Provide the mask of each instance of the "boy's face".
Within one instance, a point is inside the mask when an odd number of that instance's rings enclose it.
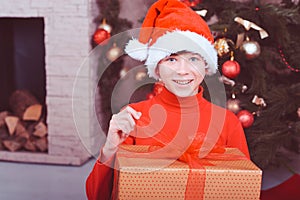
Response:
[[[198,54],[187,52],[182,53],[173,54],[161,60],[158,64],[156,71],[161,80],[164,84],[167,89],[171,92],[177,96],[182,97],[192,96],[198,94],[199,84],[203,81],[206,71],[206,63],[202,57]]]

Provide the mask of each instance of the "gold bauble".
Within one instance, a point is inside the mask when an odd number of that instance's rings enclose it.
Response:
[[[129,71],[127,67],[123,67],[120,71],[119,74],[121,79],[122,78],[123,78],[127,75],[128,71]]]
[[[230,52],[229,46],[226,38],[221,38],[217,39],[214,43],[214,46],[217,51],[217,52],[220,57],[224,56]]]
[[[147,75],[148,74],[144,71],[140,71],[136,73],[136,77],[135,77],[137,81],[142,81]]]
[[[122,50],[114,44],[108,51],[106,55],[108,60],[112,61],[116,60],[120,55],[121,57],[122,51]]]
[[[227,102],[227,106],[226,104],[227,109],[233,112],[233,113],[237,113],[239,112],[241,108],[240,107],[240,101],[237,99],[229,99]]]

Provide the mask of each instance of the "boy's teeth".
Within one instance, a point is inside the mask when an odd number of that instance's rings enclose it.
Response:
[[[182,85],[188,84],[192,81],[190,80],[181,81],[177,80],[174,80],[175,82]]]

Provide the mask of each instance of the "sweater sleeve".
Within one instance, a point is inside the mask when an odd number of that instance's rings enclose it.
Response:
[[[113,175],[114,171],[113,167],[115,158],[114,159],[114,155],[111,159],[104,163],[101,163],[98,159],[95,163],[93,168],[86,181],[86,193],[88,200],[110,200],[113,188]],[[124,144],[133,144],[134,140],[133,136],[129,136],[124,142]]]
[[[100,200],[98,199],[108,200],[111,198],[111,194],[113,185],[113,168],[110,167],[114,161],[114,158],[111,158],[111,159],[107,161],[108,162],[104,164],[97,160],[93,168],[86,181],[86,193],[88,200]]]

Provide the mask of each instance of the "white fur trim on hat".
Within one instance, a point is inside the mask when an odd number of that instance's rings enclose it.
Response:
[[[149,76],[157,79],[159,78],[155,72],[155,68],[156,68],[159,61],[164,58],[174,53],[182,51],[187,51],[197,53],[202,56],[207,63],[208,67],[208,74],[210,75],[216,73],[218,65],[218,60],[217,53],[213,45],[204,37],[194,32],[188,31],[175,30],[171,32],[167,32],[156,40],[156,42],[147,49],[145,46],[142,48],[134,43],[136,45],[131,45],[126,47],[125,51],[133,58],[142,61],[142,59],[137,59],[136,55],[132,56],[132,52],[141,52],[142,49],[146,51],[146,59],[143,58],[147,67]],[[136,42],[140,43],[136,39],[135,43]],[[131,42],[127,43],[130,44]]]
[[[147,59],[148,53],[148,44],[144,44],[140,42],[136,39],[132,38],[127,44],[124,50],[129,56],[137,60],[141,61],[145,61]]]

